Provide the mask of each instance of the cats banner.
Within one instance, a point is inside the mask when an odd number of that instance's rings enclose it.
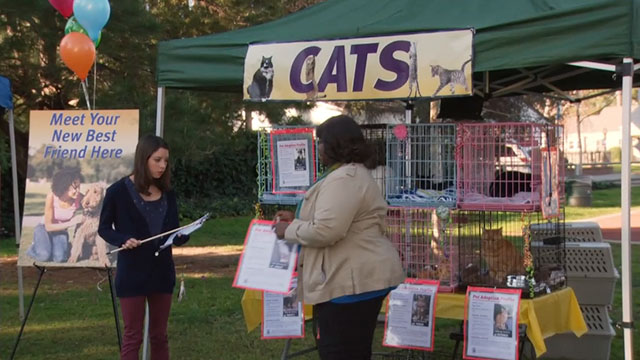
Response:
[[[99,217],[106,188],[112,183],[131,172],[136,144],[138,139],[139,110],[114,110],[80,111],[65,110],[61,111],[30,111],[28,168],[25,192],[25,202],[18,262],[18,266],[30,266],[34,264],[49,267],[103,267],[115,265],[115,256],[106,253],[113,248],[97,235]]]
[[[453,96],[472,95],[472,53],[473,31],[469,29],[450,31],[324,41],[262,44],[249,45],[244,65],[244,99],[252,101],[285,100],[358,100],[381,99],[434,98]]]

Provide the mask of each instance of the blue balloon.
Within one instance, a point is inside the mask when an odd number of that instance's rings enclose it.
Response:
[[[73,6],[74,15],[77,20],[87,32],[89,36],[94,42],[98,40],[101,31],[108,21],[110,16],[110,5],[108,0],[75,0]]]

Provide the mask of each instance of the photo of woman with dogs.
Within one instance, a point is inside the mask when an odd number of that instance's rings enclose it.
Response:
[[[84,215],[75,213],[81,208],[81,202],[84,196],[80,191],[80,183],[84,180],[78,168],[63,168],[53,175],[51,186],[51,190],[46,197],[42,221],[35,226],[33,234],[33,241],[26,254],[38,262],[67,262],[70,252],[69,230],[82,222]]]
[[[26,255],[35,261],[73,264],[78,263],[86,265],[110,266],[112,262],[107,254],[110,249],[107,243],[97,235],[98,221],[104,195],[104,187],[101,183],[83,184],[84,178],[78,167],[65,167],[55,173],[51,182],[51,191],[46,195],[42,219],[33,229],[33,241],[26,251]],[[83,194],[81,186],[85,188]]]
[[[149,307],[149,334],[152,359],[169,359],[169,349],[167,333],[167,326],[176,279],[171,247],[159,252],[156,257],[156,252],[169,235],[144,243],[140,241],[179,227],[178,209],[175,192],[171,189],[169,159],[169,146],[162,138],[148,134],[139,141],[135,152],[133,173],[117,181],[107,189],[99,222],[99,235],[109,243],[124,250],[118,252],[118,257],[115,283],[116,293],[120,300],[121,310],[124,321],[124,333],[120,355],[120,359],[138,359],[140,346],[142,342],[145,308],[145,300]],[[189,235],[178,235],[172,244],[180,246],[189,239]]]
[[[385,235],[385,220],[387,205],[378,186],[365,164],[372,164],[370,160],[373,153],[358,124],[350,117],[342,115],[330,118],[317,128],[319,159],[327,169],[322,177],[308,190],[295,215],[290,211],[278,211],[275,216],[274,229],[278,238],[302,245],[297,272],[302,274],[300,281],[304,283],[300,287],[305,304],[314,304],[313,313],[318,320],[318,351],[321,359],[371,359],[373,337],[378,315],[383,301],[389,292],[405,280],[398,253]]]

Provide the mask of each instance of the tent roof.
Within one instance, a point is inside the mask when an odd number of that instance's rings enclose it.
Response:
[[[611,73],[563,65],[573,61],[595,60],[619,63],[621,57],[640,58],[640,26],[635,24],[639,20],[640,0],[437,0],[329,0],[275,21],[239,30],[193,38],[160,42],[158,48],[157,76],[158,86],[221,91],[242,91],[244,58],[249,44],[261,43],[335,39],[445,30],[463,28],[474,28],[474,83],[480,84],[487,79],[483,72],[487,72],[492,87],[475,86],[481,93],[487,90],[497,96],[511,94],[514,89],[521,93],[551,91],[547,79],[558,89],[614,88],[620,86],[620,82],[612,79]]]

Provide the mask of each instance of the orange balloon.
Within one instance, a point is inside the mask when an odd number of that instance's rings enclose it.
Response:
[[[85,80],[89,71],[93,65],[95,58],[95,46],[92,40],[86,35],[79,32],[71,32],[62,39],[60,46],[60,53],[62,60],[68,68],[72,70],[81,80]]]

